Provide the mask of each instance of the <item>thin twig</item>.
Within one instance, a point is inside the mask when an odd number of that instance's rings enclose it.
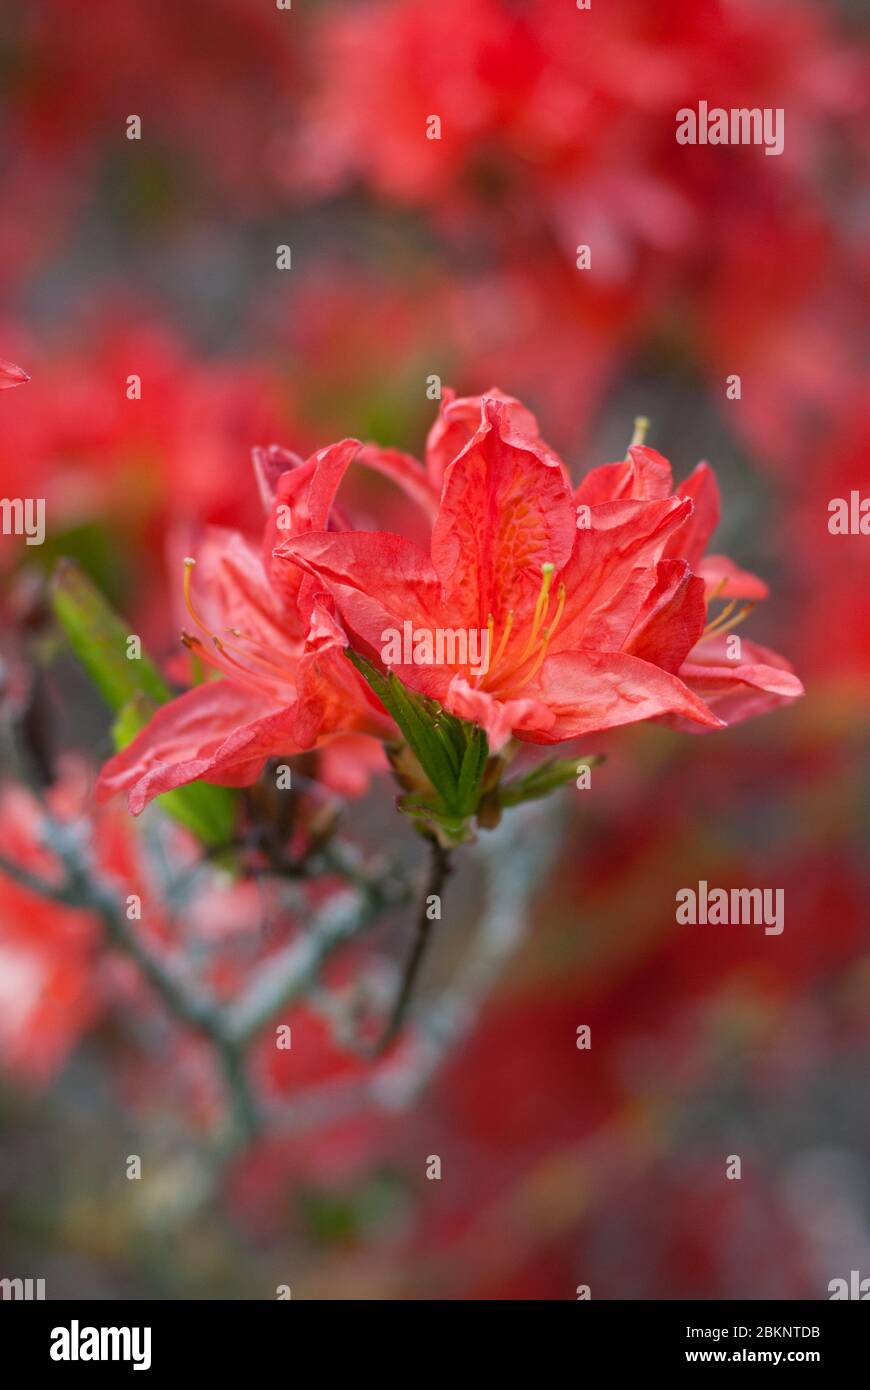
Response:
[[[68,888],[64,885],[56,885],[27,870],[0,854],[0,871],[15,883],[40,897],[66,905],[76,905],[69,896]]]
[[[236,1045],[243,1045],[253,1038],[268,1021],[306,992],[316,980],[322,965],[335,949],[362,931],[388,903],[375,891],[365,895],[354,889],[336,895],[330,900],[303,934],[282,951],[264,962],[239,1002],[228,1010],[225,1021],[226,1034]]]
[[[482,838],[473,853],[481,862],[486,893],[481,918],[470,943],[469,955],[452,980],[420,1009],[410,1043],[362,1077],[332,1079],[295,1097],[293,1104],[269,1113],[270,1125],[283,1133],[296,1133],[345,1120],[371,1110],[393,1113],[406,1110],[418,1098],[451,1051],[456,1049],[474,1026],[488,997],[506,963],[527,930],[532,902],[559,851],[563,819],[558,806],[551,801],[517,806],[495,831]]]
[[[10,878],[32,891],[64,905],[91,910],[101,918],[109,942],[132,959],[172,1016],[205,1035],[213,1045],[231,1097],[235,1134],[238,1141],[245,1142],[255,1134],[258,1126],[255,1102],[245,1073],[242,1054],[225,1034],[220,1005],[173,964],[152,952],[131,928],[121,905],[110,886],[95,873],[79,830],[45,817],[42,824],[44,842],[57,856],[65,871],[67,881],[62,885],[55,885],[3,858],[0,867]]]
[[[429,839],[430,855],[429,873],[419,909],[411,949],[404,968],[400,988],[387,1024],[373,1048],[373,1055],[380,1056],[385,1052],[402,1028],[417,978],[431,937],[432,918],[429,911],[429,899],[434,896],[441,897],[446,880],[452,868],[449,852],[434,837]]]
[[[90,910],[101,918],[108,942],[132,959],[172,1017],[203,1034],[211,1043],[226,1083],[231,1105],[230,1148],[254,1138],[260,1126],[257,1107],[245,1068],[245,1048],[270,1019],[309,989],[330,953],[370,924],[380,912],[407,899],[409,889],[394,871],[369,872],[348,847],[337,847],[324,857],[331,869],[345,877],[350,887],[330,899],[299,938],[283,951],[265,962],[235,1005],[223,1005],[171,961],[151,951],[131,925],[113,887],[97,874],[79,828],[58,822],[46,814],[42,824],[43,840],[66,871],[63,883],[54,883],[0,855],[0,871],[29,891],[66,906]]]

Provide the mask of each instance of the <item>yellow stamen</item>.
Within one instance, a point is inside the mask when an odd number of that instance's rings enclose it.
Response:
[[[198,637],[190,634],[182,629],[181,642],[192,654],[197,659],[204,660],[218,670],[236,679],[238,673],[229,662],[225,654],[208,651]],[[246,682],[250,685],[250,679]],[[250,677],[250,673],[245,674]]]
[[[242,640],[251,643],[251,651],[233,644],[229,644],[224,641],[221,645],[223,650],[230,650],[235,652],[246,660],[251,660],[256,662],[266,670],[285,680],[293,680],[292,673],[274,662],[267,656],[262,655],[263,649],[262,645],[255,639],[241,633]],[[239,635],[239,629],[227,629],[235,635]],[[219,641],[215,638],[215,642]]]
[[[211,631],[201,618],[193,606],[191,590],[193,568],[196,564],[196,559],[187,556],[184,560],[184,599],[186,607],[195,624],[211,638]]]
[[[736,606],[737,600],[735,599],[726,605],[715,618],[706,624],[703,633],[704,636],[710,635],[718,628],[720,624],[728,618]]]
[[[553,563],[547,562],[542,565],[542,580],[534,612],[531,630],[520,660],[525,660],[536,645],[539,631],[544,620],[555,569]]]
[[[495,654],[490,663],[490,671],[496,666],[503,654],[507,645],[513,625],[515,616],[515,609],[510,609],[507,615],[505,627],[503,632],[500,638],[498,647]]]
[[[702,637],[719,636],[741,623],[751,612],[756,604],[748,602],[740,611],[735,613],[727,622],[715,624],[704,630]]]
[[[475,680],[475,688],[480,687],[486,673],[491,667],[492,663],[494,632],[495,625],[493,613],[489,612],[487,620],[486,633],[486,643],[485,650],[481,654],[481,669]]]
[[[542,632],[542,640],[541,645],[533,665],[528,673],[523,679],[522,684],[525,685],[529,683],[537,673],[546,658],[547,652],[553,629],[550,627],[545,627]]]
[[[557,606],[555,614],[552,621],[549,625],[549,637],[551,638],[557,627],[562,617],[564,611],[566,600],[566,589],[564,584],[561,582],[557,594]]]
[[[194,606],[192,596],[192,572],[197,562],[191,556],[184,559],[184,599],[188,612],[201,631],[209,637],[220,657],[214,664],[226,672],[229,666],[229,674],[238,673],[245,677],[247,683],[263,690],[267,669],[274,682],[275,675],[284,681],[292,680],[292,674],[256,653],[244,651],[233,644],[228,644],[212,632]],[[189,649],[198,648],[201,655],[209,660],[209,655],[198,638],[182,633],[182,642]],[[233,656],[233,651],[246,660],[254,660],[265,669],[261,672],[251,669]]]

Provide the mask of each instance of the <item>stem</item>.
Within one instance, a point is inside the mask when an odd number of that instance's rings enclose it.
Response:
[[[11,880],[34,894],[49,900],[68,905],[75,905],[69,894],[68,889],[62,885],[55,885],[24,869],[9,859],[4,855],[0,855],[0,871]]]
[[[243,1045],[256,1035],[269,1020],[304,993],[314,982],[323,963],[337,947],[368,925],[379,905],[371,900],[361,899],[355,891],[342,896],[340,901],[330,903],[308,931],[279,955],[265,962],[242,998],[228,1013],[226,1020],[226,1034],[233,1043]]]
[[[432,921],[428,914],[428,899],[434,895],[441,896],[447,878],[452,868],[449,851],[440,845],[436,839],[430,838],[429,843],[431,856],[428,876],[418,914],[411,949],[405,965],[399,991],[388,1021],[373,1050],[375,1056],[379,1056],[385,1052],[403,1026],[411,996],[430,940]]]
[[[479,926],[469,939],[469,953],[452,980],[422,1006],[415,1023],[413,1043],[360,1077],[330,1079],[295,1097],[293,1106],[271,1112],[270,1121],[278,1131],[289,1135],[335,1124],[374,1110],[391,1115],[407,1110],[418,1098],[447,1057],[473,1029],[484,1004],[509,959],[528,928],[531,905],[556,856],[562,840],[564,813],[552,800],[523,804],[512,810],[499,827],[482,839],[474,852],[482,872],[484,900]]]
[[[43,840],[65,869],[64,883],[53,883],[0,855],[0,871],[29,891],[69,907],[89,909],[101,918],[108,943],[131,958],[172,1017],[203,1034],[211,1044],[230,1099],[231,1123],[226,1146],[230,1151],[254,1138],[260,1127],[256,1102],[246,1073],[245,1048],[270,1019],[303,994],[315,981],[324,962],[338,947],[369,925],[380,912],[406,900],[409,892],[393,866],[382,866],[375,872],[366,869],[351,848],[337,842],[323,849],[320,865],[344,877],[349,888],[328,901],[302,937],[264,963],[236,1004],[222,1005],[171,961],[152,952],[131,926],[113,888],[94,872],[91,858],[76,829],[46,816],[43,821]]]

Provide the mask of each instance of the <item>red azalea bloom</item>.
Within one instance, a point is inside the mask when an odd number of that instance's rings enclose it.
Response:
[[[249,785],[257,779],[267,758],[311,749],[327,739],[345,735],[342,759],[329,759],[337,789],[350,793],[363,789],[370,769],[384,763],[381,749],[367,736],[386,737],[393,731],[390,721],[342,654],[346,639],[323,601],[300,572],[277,566],[270,556],[278,536],[328,525],[336,489],[360,445],[351,439],[319,451],[305,463],[283,450],[254,451],[255,471],[268,514],[262,554],[237,532],[211,527],[196,561],[186,560],[185,598],[190,618],[203,636],[184,633],[185,646],[224,675],[222,680],[207,680],[161,708],[136,738],[104,766],[96,788],[99,800],[125,788],[134,815],[161,792],[201,779],[227,786]],[[197,566],[197,593],[193,593],[193,565]]]
[[[706,593],[762,596],[764,586],[718,558],[701,565],[701,553],[718,515],[718,494],[706,465],[673,495],[669,463],[651,450],[634,448],[628,461],[593,471],[573,495],[565,465],[540,438],[534,417],[514,400],[495,392],[479,399],[447,400],[427,447],[427,471],[433,481],[444,471],[440,502],[428,553],[394,533],[312,531],[283,540],[275,554],[307,569],[333,598],[352,645],[391,669],[406,684],[484,728],[495,752],[514,734],[531,742],[550,743],[644,719],[669,715],[711,728],[725,724],[692,687],[696,684],[742,718],[763,695],[768,703],[800,694],[800,682],[761,653],[740,667],[717,665],[715,646],[701,642],[730,626],[730,612],[706,627]],[[464,662],[385,657],[387,636],[409,627],[413,638],[437,650],[437,632],[478,632],[488,654],[485,673]],[[745,709],[734,693],[743,688],[754,692]]]

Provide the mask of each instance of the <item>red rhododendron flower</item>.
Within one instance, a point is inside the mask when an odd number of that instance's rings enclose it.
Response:
[[[669,463],[651,450],[634,447],[627,462],[594,470],[573,493],[565,465],[540,438],[534,417],[517,402],[495,391],[486,397],[446,401],[427,448],[428,476],[444,478],[428,554],[403,537],[388,533],[313,531],[284,540],[277,553],[306,568],[333,597],[351,644],[393,670],[402,682],[485,729],[495,752],[513,735],[532,742],[555,743],[587,733],[658,716],[684,719],[702,727],[722,727],[703,690],[737,718],[759,706],[800,694],[800,683],[778,659],[753,650],[748,663],[735,667],[720,659],[713,638],[733,624],[733,606],[707,625],[707,597],[763,596],[763,584],[720,558],[702,564],[701,553],[718,516],[718,496],[712,475],[705,465],[674,495]],[[439,630],[485,633],[489,661],[485,673],[460,663],[385,659],[385,638],[409,626],[415,640],[429,633],[434,651]],[[742,689],[753,692],[745,704],[735,696]]]
[[[318,452],[305,463],[282,450],[255,451],[255,466],[262,496],[269,512],[262,554],[237,532],[211,527],[196,561],[186,561],[185,597],[192,624],[202,634],[184,633],[187,648],[222,674],[222,680],[207,680],[160,709],[140,734],[104,766],[97,789],[100,798],[128,788],[130,809],[137,814],[157,794],[199,779],[230,786],[250,785],[259,775],[267,758],[311,749],[330,736],[349,735],[342,759],[328,762],[340,791],[359,791],[368,771],[384,762],[380,748],[368,739],[360,749],[361,735],[388,736],[393,727],[362,680],[343,657],[344,636],[319,596],[303,585],[303,575],[282,565],[275,576],[271,552],[284,524],[297,532],[327,525],[338,484],[360,445],[349,439]],[[196,593],[193,582],[194,562],[197,567]]]
[[[640,720],[663,717],[710,729],[800,694],[802,686],[781,659],[756,647],[735,665],[721,640],[746,610],[735,610],[738,599],[764,597],[766,586],[722,557],[702,558],[720,510],[715,480],[704,464],[674,493],[669,463],[650,448],[633,447],[626,461],[593,470],[574,491],[565,465],[540,437],[535,417],[518,401],[497,391],[459,400],[449,391],[427,442],[425,466],[406,454],[348,440],[322,450],[306,463],[278,448],[254,456],[268,519],[261,554],[237,533],[212,529],[200,551],[196,595],[188,560],[185,585],[187,609],[204,637],[185,634],[185,644],[225,677],[199,685],[160,710],[137,738],[105,766],[98,785],[101,795],[128,788],[134,813],[155,795],[199,778],[231,786],[255,781],[268,757],[292,755],[341,736],[395,737],[395,728],[342,653],[347,644],[392,670],[403,683],[485,730],[494,753],[513,736],[545,745]],[[429,552],[397,533],[349,530],[333,500],[353,456],[394,478],[432,520]],[[455,660],[386,659],[385,638],[407,629],[437,646],[439,632],[478,631],[488,659],[474,665],[469,642]],[[707,603],[721,596],[723,611],[708,624]]]

